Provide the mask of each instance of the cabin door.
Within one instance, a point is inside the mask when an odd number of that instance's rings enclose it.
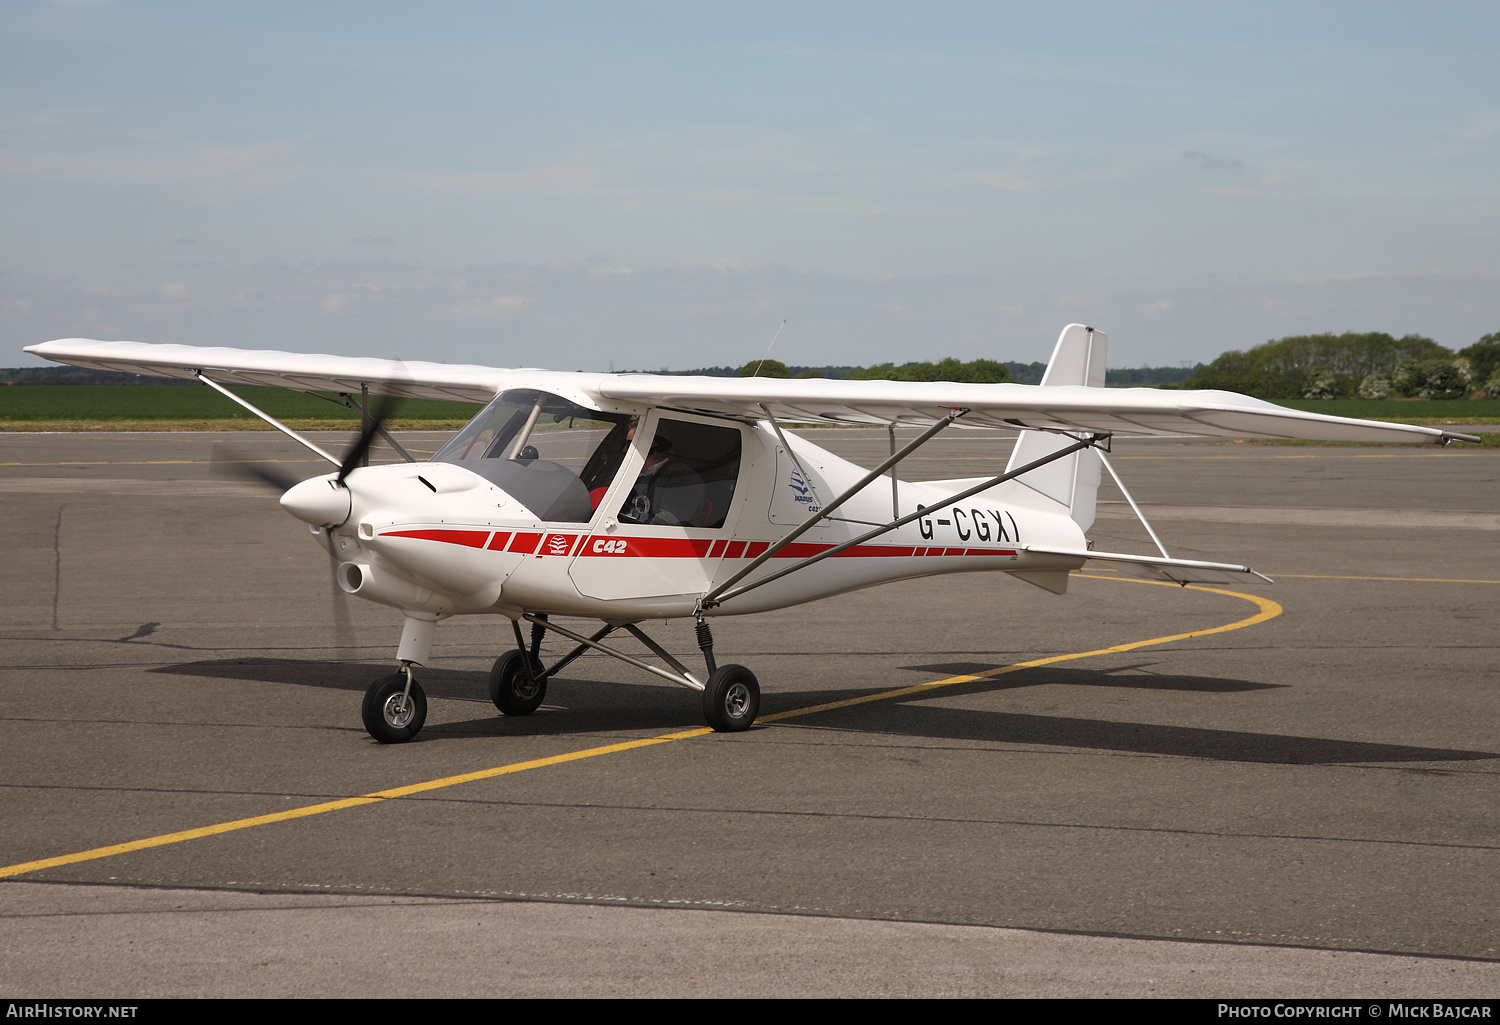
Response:
[[[592,531],[577,551],[569,572],[580,594],[603,600],[704,594],[727,548],[743,497],[740,486],[746,430],[738,423],[654,410],[630,432],[622,469],[603,498]]]

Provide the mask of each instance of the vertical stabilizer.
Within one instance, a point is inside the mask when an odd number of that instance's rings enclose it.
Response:
[[[1088,530],[1094,523],[1101,464],[1098,454],[1089,448],[1051,463],[1016,480],[1064,506],[1082,530]],[[1107,335],[1084,325],[1072,324],[1062,330],[1041,382],[1043,387],[1070,386],[1104,387],[1105,381]],[[1068,446],[1075,440],[1065,435],[1029,431],[1021,433],[1006,469],[1013,469]]]

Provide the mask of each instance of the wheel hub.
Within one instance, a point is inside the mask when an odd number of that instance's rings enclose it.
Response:
[[[747,714],[749,706],[750,696],[748,688],[743,683],[735,683],[727,691],[725,695],[725,709],[731,717],[740,718]]]
[[[398,729],[406,727],[411,721],[414,713],[414,702],[407,700],[403,700],[404,694],[397,693],[392,695],[386,700],[383,711],[386,722],[391,726]]]

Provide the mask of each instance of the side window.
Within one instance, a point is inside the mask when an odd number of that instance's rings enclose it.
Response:
[[[641,472],[616,515],[622,522],[716,528],[724,526],[737,483],[741,456],[741,437],[739,429],[666,419],[659,421]]]

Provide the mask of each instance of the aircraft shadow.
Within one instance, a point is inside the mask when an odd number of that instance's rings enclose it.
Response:
[[[702,725],[699,697],[685,689],[647,683],[638,684],[596,680],[571,675],[549,682],[547,699],[539,710],[528,717],[501,716],[488,697],[488,671],[422,668],[417,676],[428,697],[475,703],[475,720],[427,725],[417,741],[456,737],[517,735],[558,736],[637,730],[682,730]],[[351,692],[354,723],[358,721],[358,700],[373,681],[393,671],[389,665],[282,659],[225,659],[194,662],[155,668],[149,672],[232,681],[253,681]]]
[[[1353,741],[1338,739],[946,707],[926,700],[932,697],[954,697],[1044,685],[1135,688],[1204,693],[1241,693],[1287,686],[1239,680],[1133,672],[1146,663],[1104,671],[1076,668],[1041,667],[944,687],[940,691],[820,712],[792,722],[830,730],[928,739],[1103,750],[1255,763],[1314,764],[1454,762],[1500,758],[1498,753]],[[478,703],[475,719],[429,725],[417,741],[496,736],[581,736],[603,732],[690,729],[701,725],[698,696],[672,687],[564,677],[550,683],[547,703],[530,717],[503,717],[489,704],[487,672],[427,669],[419,676],[428,696]],[[230,659],[158,667],[151,672],[227,680],[256,681],[362,693],[383,670],[368,664],[268,659]],[[761,712],[771,713],[862,696],[889,688],[858,689],[767,693]],[[942,677],[969,674],[997,667],[976,662],[904,667]]]
[[[1500,753],[1419,747],[1326,738],[945,707],[927,702],[921,694],[887,702],[871,703],[840,710],[851,714],[834,728],[933,739],[979,741],[1169,755],[1227,761],[1291,764],[1397,763],[1459,761],[1500,758]],[[1126,688],[1207,693],[1231,693],[1278,689],[1290,685],[1217,678],[1141,673],[1147,662],[1105,670],[1046,666],[949,686],[933,694],[951,697],[1044,685]],[[924,672],[966,675],[999,667],[975,662],[906,667]],[[824,701],[850,696],[829,694]]]
[[[394,668],[388,663],[374,664],[311,660],[250,658],[199,661],[158,667],[149,671],[154,673],[229,680],[265,682],[363,693],[373,681],[392,672]],[[463,700],[479,700],[488,705],[488,673],[480,671],[459,671],[440,669],[422,669],[418,676],[425,691],[431,696]]]
[[[1410,763],[1467,761],[1497,758],[1497,753],[1420,747],[1326,738],[1017,713],[1002,713],[905,704],[873,714],[866,712],[867,722],[843,722],[836,728],[860,732],[889,733],[906,737],[1062,747],[1178,756],[1224,761],[1288,764]]]
[[[989,689],[1010,689],[1051,684],[1207,693],[1228,693],[1280,689],[1290,685],[1209,677],[1174,675],[1147,672],[1150,661],[1103,670],[1044,667],[1019,671],[985,679]],[[1003,668],[1001,664],[960,662],[899,667],[903,669],[937,677],[970,675]],[[943,689],[949,691],[965,685],[953,685]]]

